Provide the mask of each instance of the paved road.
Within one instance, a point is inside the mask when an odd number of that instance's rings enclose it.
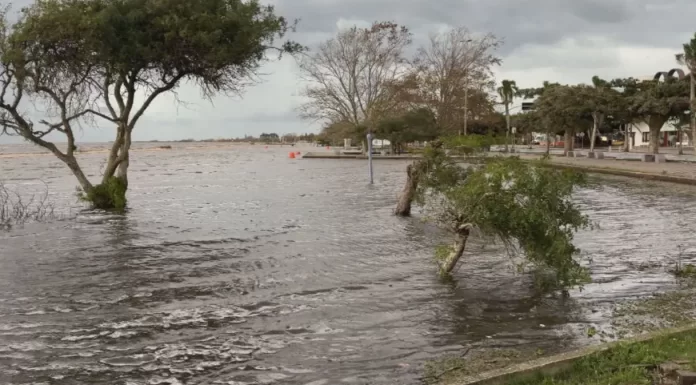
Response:
[[[558,156],[552,156],[550,160],[554,163],[585,167],[611,169],[660,175],[665,175],[674,177],[696,179],[696,164],[692,163],[678,163],[680,162],[658,163],[622,160],[608,159],[569,158]],[[524,159],[538,159],[539,155],[525,154],[517,154]]]

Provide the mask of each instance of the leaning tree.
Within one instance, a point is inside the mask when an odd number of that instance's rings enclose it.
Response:
[[[575,231],[590,226],[588,217],[582,214],[572,200],[572,194],[575,188],[585,183],[585,175],[567,170],[558,170],[547,165],[524,162],[515,157],[478,158],[472,160],[470,166],[465,167],[447,153],[443,146],[437,142],[426,150],[423,161],[408,167],[419,167],[419,182],[416,188],[415,202],[425,207],[429,217],[454,237],[453,244],[437,248],[436,255],[441,274],[449,274],[457,267],[465,252],[469,239],[473,236],[485,239],[487,243],[499,241],[512,256],[524,256],[527,265],[531,265],[538,272],[551,273],[553,287],[563,289],[583,283],[590,277],[575,257],[579,250],[572,244]]]
[[[18,135],[35,144],[48,149],[67,165],[77,178],[86,198],[98,208],[125,208],[132,134],[137,124],[155,99],[162,94],[175,91],[183,81],[197,84],[205,98],[218,93],[229,94],[238,93],[255,81],[258,69],[269,57],[269,52],[294,53],[302,50],[302,46],[288,41],[279,47],[273,47],[274,40],[281,38],[293,25],[276,15],[272,6],[265,6],[254,0],[164,0],[158,1],[124,0],[116,2],[107,0],[42,0],[23,10],[17,23],[10,28],[4,22],[1,45],[0,86],[3,91],[0,97],[0,108],[4,132]],[[75,126],[83,119],[99,120],[113,126],[115,134],[100,184],[94,185],[86,178],[74,155],[75,145]],[[36,98],[48,105],[52,121],[44,119],[37,124],[30,119],[31,114],[22,108],[26,98]],[[59,135],[67,139],[67,148],[61,151],[49,134]]]

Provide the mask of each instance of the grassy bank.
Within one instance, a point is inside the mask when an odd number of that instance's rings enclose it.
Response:
[[[652,333],[658,333],[658,337],[648,341],[630,344],[621,343],[610,350],[591,354],[575,361],[570,368],[556,375],[540,375],[502,382],[493,382],[497,384],[526,385],[537,384],[553,385],[596,384],[630,385],[645,384],[670,384],[670,382],[653,381],[656,365],[671,361],[678,361],[683,369],[696,370],[696,330],[661,336],[660,330],[689,327],[696,319],[696,277],[677,277],[682,285],[681,289],[648,297],[620,302],[612,306],[611,323],[600,330],[591,328],[601,342],[638,336],[648,336]],[[486,372],[490,373],[502,370],[512,370],[520,364],[525,367],[527,362],[547,355],[542,351],[506,349],[502,350],[483,350],[479,352],[465,352],[457,357],[445,357],[425,364],[424,382],[428,384],[459,385],[470,383],[471,376]]]
[[[513,378],[505,384],[514,385],[557,385],[612,384],[616,385],[663,384],[676,383],[676,374],[673,369],[692,370],[696,369],[696,330],[674,334],[666,334],[644,342],[619,344],[611,349],[591,354],[575,361],[569,368],[554,374],[538,374],[519,379]],[[660,369],[670,366],[666,371]]]

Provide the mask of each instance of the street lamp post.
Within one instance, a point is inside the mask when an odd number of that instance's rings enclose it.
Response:
[[[372,136],[371,132],[368,132],[367,135],[368,158],[369,176],[369,183],[373,185],[373,167],[372,160],[373,162],[372,155]]]

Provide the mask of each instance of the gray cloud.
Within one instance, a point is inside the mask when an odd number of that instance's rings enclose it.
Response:
[[[292,19],[301,19],[297,32],[289,37],[311,47],[335,34],[339,24],[368,23],[379,20],[391,20],[409,27],[414,33],[415,45],[426,42],[428,33],[444,26],[465,26],[476,32],[491,32],[504,39],[505,43],[500,52],[504,64],[496,70],[500,78],[516,79],[522,86],[533,86],[547,80],[565,83],[587,82],[592,75],[607,77],[648,75],[658,70],[675,66],[673,54],[696,32],[692,17],[696,12],[696,2],[692,0],[485,0],[267,0],[274,4],[278,13]],[[300,121],[296,116],[294,108],[300,103],[298,92],[302,86],[297,77],[297,70],[292,60],[285,59],[282,63],[268,64],[263,71],[269,73],[262,84],[252,87],[240,98],[215,97],[212,104],[200,99],[198,91],[190,85],[184,85],[178,94],[188,105],[178,107],[171,96],[158,99],[133,133],[137,140],[225,137],[273,131],[278,132],[306,132],[318,129],[318,124]],[[97,129],[85,128],[82,141],[110,140],[112,131],[103,127]],[[17,11],[32,0],[14,0],[13,10]]]

